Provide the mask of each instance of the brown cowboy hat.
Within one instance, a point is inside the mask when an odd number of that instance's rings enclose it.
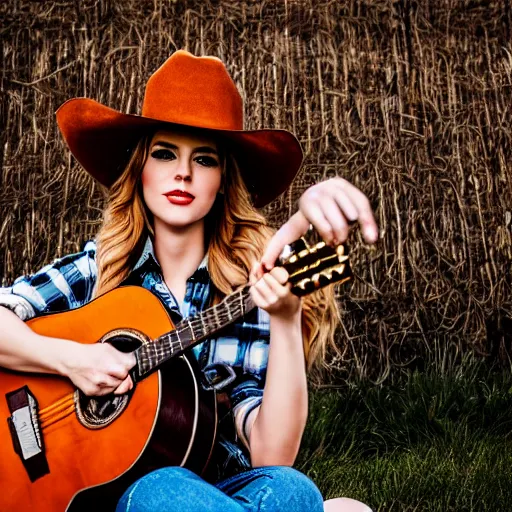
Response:
[[[222,62],[216,57],[197,57],[186,51],[178,50],[148,79],[141,116],[121,113],[93,100],[85,98],[75,98],[67,101],[57,111],[57,122],[65,140],[71,151],[86,171],[106,187],[110,187],[120,175],[128,160],[130,150],[147,129],[167,123],[204,129],[222,138],[236,159],[247,187],[257,207],[264,206],[281,194],[291,184],[302,163],[302,151],[299,143],[293,134],[285,130],[243,130],[243,109],[242,98]]]

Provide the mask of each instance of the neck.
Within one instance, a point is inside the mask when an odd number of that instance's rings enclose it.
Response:
[[[129,372],[134,382],[140,381],[159,368],[172,357],[178,356],[187,349],[196,345],[205,339],[210,337],[237,319],[243,316],[255,307],[250,291],[250,284],[238,290],[224,298],[222,302],[199,313],[193,317],[189,317],[184,319],[176,325],[174,330],[164,334],[150,343],[143,344],[134,352],[138,364]]]
[[[154,244],[155,255],[162,269],[164,278],[167,282],[171,282],[179,280],[185,280],[192,275],[199,265],[205,255],[204,238],[204,224],[203,219],[191,225],[181,228],[172,227],[160,222],[155,219],[154,233],[155,231]]]

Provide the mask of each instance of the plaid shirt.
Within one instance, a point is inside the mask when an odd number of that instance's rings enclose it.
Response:
[[[269,344],[269,316],[263,309],[255,308],[223,331],[221,336],[204,341],[192,349],[206,382],[215,382],[232,368],[231,377],[219,386],[229,395],[237,435],[229,438],[226,433],[229,429],[220,427],[217,461],[218,465],[218,479],[250,467],[245,422],[250,412],[261,403],[265,379]],[[52,313],[81,307],[92,299],[97,276],[96,255],[96,245],[94,241],[88,241],[82,251],[56,260],[32,275],[18,277],[11,287],[0,288],[0,304],[9,308],[21,318],[27,320],[43,313]],[[203,260],[196,271],[187,279],[184,301],[179,305],[164,281],[160,266],[156,259],[151,239],[148,237],[142,254],[123,285],[139,285],[149,290],[159,298],[168,311],[173,322],[177,323],[184,317],[191,316],[208,307],[212,285],[207,268],[207,255]],[[233,422],[230,414],[223,422]]]

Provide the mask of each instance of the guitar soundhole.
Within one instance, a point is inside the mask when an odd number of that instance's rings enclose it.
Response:
[[[77,408],[77,415],[81,424],[90,429],[96,429],[105,427],[110,424],[121,414],[128,404],[132,392],[124,395],[108,395],[100,397],[90,397],[77,390],[75,397]]]
[[[117,395],[111,394],[97,397],[91,396],[87,396],[78,389],[75,393],[75,405],[77,416],[81,424],[90,429],[96,429],[105,427],[111,424],[116,418],[120,416],[127,406],[135,389],[135,385],[132,390],[123,395]],[[131,329],[116,329],[103,336],[99,341],[101,343],[110,343],[117,349],[123,352],[130,352],[136,349],[143,343],[148,343],[152,340],[142,332]]]

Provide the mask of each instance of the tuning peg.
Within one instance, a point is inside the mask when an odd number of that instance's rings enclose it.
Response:
[[[309,246],[304,238],[300,238],[295,241],[285,246],[280,254],[278,258],[279,264],[283,265],[289,262],[294,263],[297,259],[296,255],[304,251],[308,251]]]

